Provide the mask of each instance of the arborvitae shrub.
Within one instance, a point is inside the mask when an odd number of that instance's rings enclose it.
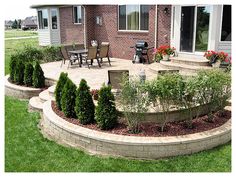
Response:
[[[67,73],[62,72],[60,75],[59,79],[56,86],[55,93],[55,97],[57,106],[59,110],[62,110],[61,104],[62,92],[63,88],[65,85],[68,78]]]
[[[16,61],[16,66],[14,76],[14,81],[17,83],[15,84],[23,85],[24,83],[24,67],[25,67],[23,62],[22,61],[18,61],[17,63]]]
[[[10,78],[13,83],[14,81],[14,77],[16,69],[17,61],[17,60],[12,54],[9,67],[10,73]]]
[[[77,89],[76,96],[76,104],[75,108],[76,114],[78,118],[79,119],[81,124],[88,124],[94,122],[94,117],[95,107],[93,101],[92,96],[90,92],[89,87],[87,84],[86,80],[82,79],[80,82],[79,88]]]
[[[24,73],[24,84],[27,86],[32,86],[33,78],[33,74],[34,68],[32,64],[33,63],[26,63]]]
[[[36,62],[36,63],[33,73],[33,86],[36,88],[43,88],[45,85],[45,80],[44,73],[39,63],[40,62]]]
[[[75,107],[76,91],[76,85],[68,78],[65,85],[64,86],[63,90],[62,91],[61,104],[62,110],[66,117],[73,117],[75,118],[76,116],[75,111]]]
[[[100,90],[99,92],[98,105],[96,108],[95,115],[95,119],[97,123],[101,129],[110,129],[114,127],[116,125],[118,117],[117,111],[115,107],[115,99],[113,93],[111,92],[111,88],[110,86],[106,86],[104,85]]]

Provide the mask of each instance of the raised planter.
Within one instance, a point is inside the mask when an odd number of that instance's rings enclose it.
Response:
[[[133,158],[150,159],[155,159],[164,157],[175,156],[179,155],[190,154],[204,150],[210,149],[217,146],[225,143],[231,140],[231,120],[228,121],[223,125],[217,128],[204,132],[180,136],[160,137],[147,137],[127,136],[111,134],[89,129],[76,125],[70,123],[59,117],[52,109],[51,105],[51,101],[46,101],[43,106],[43,111],[41,123],[41,130],[44,135],[49,138],[56,141],[61,144],[81,148],[92,154],[97,154],[115,156],[129,157]]]

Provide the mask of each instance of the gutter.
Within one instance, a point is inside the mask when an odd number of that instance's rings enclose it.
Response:
[[[86,26],[86,13],[85,6],[82,6],[84,10],[84,48],[87,49],[87,41],[86,43],[87,39]]]
[[[154,48],[157,48],[157,30],[158,20],[157,16],[158,18],[158,12],[157,5],[156,3],[155,14],[155,35]]]

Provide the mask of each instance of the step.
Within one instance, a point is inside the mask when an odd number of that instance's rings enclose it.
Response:
[[[171,62],[180,64],[184,64],[194,66],[210,66],[209,61],[207,59],[203,58],[193,58],[177,57],[170,57]]]
[[[42,91],[39,95],[39,97],[42,103],[44,103],[46,101],[51,100],[55,100],[53,96],[50,95],[48,90],[46,90]]]
[[[200,70],[205,69],[212,69],[212,67],[208,66],[196,66],[185,64],[175,63],[171,61],[165,61],[161,60],[160,63],[162,66],[163,67],[164,67],[168,69],[175,69],[179,70],[183,72],[187,72],[191,73],[191,72],[195,73]]]
[[[29,112],[36,112],[34,111],[38,112],[41,112],[43,108],[43,104],[38,96],[34,96],[36,97],[33,97],[29,100],[28,109]]]
[[[57,85],[52,85],[54,86],[50,86],[48,89],[49,93],[50,96],[54,97],[54,93],[56,86]]]

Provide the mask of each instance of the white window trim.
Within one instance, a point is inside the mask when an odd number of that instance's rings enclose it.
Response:
[[[58,30],[59,26],[59,16],[58,9],[54,8],[51,8],[50,11],[50,17],[51,25],[50,23],[51,29],[52,30]],[[53,29],[52,26],[52,11],[55,10],[56,11],[57,21],[57,29]]]
[[[49,27],[50,23],[49,25],[50,15],[52,15],[48,13],[51,13],[49,12],[48,8],[39,8],[41,9],[37,9],[37,13],[38,25],[38,30],[50,30],[51,28]],[[47,17],[48,24],[48,27],[46,28],[39,28],[39,21],[38,12],[41,11],[42,13],[42,19],[43,17],[43,10],[46,10],[48,14],[48,19]]]
[[[141,12],[140,14],[141,9],[141,5],[139,3],[139,29],[137,30],[127,30],[127,21],[128,23],[127,17],[127,13],[126,16],[126,29],[124,30],[120,30],[119,27],[119,6],[120,6],[122,5],[118,5],[118,13],[117,18],[118,16],[117,20],[118,22],[117,21],[118,27],[117,25],[118,30],[116,31],[120,32],[124,32],[137,33],[146,33],[150,31],[148,30],[140,30],[141,23],[140,25],[141,17],[140,19],[141,15]],[[126,7],[126,13],[127,11],[127,5],[125,5]],[[128,5],[130,5],[129,3]],[[149,30],[149,27],[148,28]]]
[[[222,28],[223,16],[223,8],[224,4],[223,6],[222,4],[221,9],[220,24],[220,29],[219,42],[225,44],[231,44],[232,40],[232,35],[231,37],[231,41],[221,41]],[[231,35],[232,33],[232,18],[231,20]],[[231,19],[232,17],[232,5],[231,7]]]
[[[72,12],[73,18],[72,16],[73,20],[73,24],[76,25],[81,25],[82,23],[83,22],[79,23],[75,23],[74,11],[74,7],[76,7],[81,6],[81,22],[83,18],[82,17],[82,6],[81,5],[76,5],[78,6],[73,6],[73,11],[72,9],[73,13]]]

